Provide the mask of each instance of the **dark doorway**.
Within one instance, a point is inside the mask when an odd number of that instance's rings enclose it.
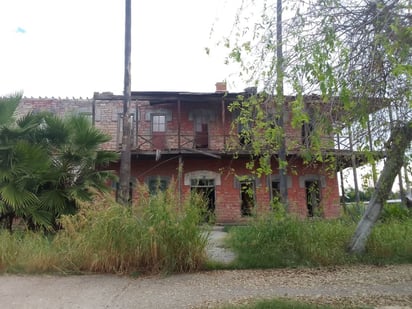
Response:
[[[252,181],[242,181],[240,182],[241,194],[241,215],[244,216],[251,216],[253,212],[255,201],[255,189],[254,182]]]
[[[279,202],[280,200],[280,182],[278,181],[272,181],[271,186],[271,191],[272,195],[271,197],[273,202]]]
[[[204,217],[205,221],[208,222],[214,217],[215,207],[215,188],[214,179],[192,179],[191,182],[191,192],[193,193],[194,192],[201,195],[204,199],[206,201],[206,205],[207,205],[205,210]]]
[[[195,148],[206,149],[208,148],[208,138],[209,140],[208,133],[208,124],[198,120],[196,124],[195,137]]]
[[[319,206],[321,198],[320,193],[320,182],[317,180],[312,180],[310,181],[305,181],[306,195],[307,206],[308,214],[309,217],[312,217],[319,213]]]

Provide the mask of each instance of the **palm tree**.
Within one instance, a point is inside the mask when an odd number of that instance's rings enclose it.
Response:
[[[80,201],[92,200],[93,192],[106,190],[108,180],[115,177],[113,173],[104,169],[117,158],[116,153],[100,150],[100,145],[110,139],[94,127],[87,118],[80,116],[71,116],[63,120],[49,113],[29,114],[18,120],[14,125],[0,127],[0,217],[8,228],[12,229],[12,221],[14,217],[21,217],[31,229],[40,227],[50,229],[58,227],[56,219],[65,214],[72,214],[76,212]]]
[[[0,97],[0,126],[11,122],[13,114],[17,107],[20,101],[22,94],[20,93],[16,93],[11,95],[3,97]]]

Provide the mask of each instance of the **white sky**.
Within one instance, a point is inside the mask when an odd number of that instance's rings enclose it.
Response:
[[[0,0],[0,96],[22,90],[25,96],[93,97],[93,92],[110,91],[120,95],[123,91],[124,59],[124,0]],[[245,85],[233,84],[232,80],[236,78],[236,70],[223,64],[227,51],[218,48],[210,38],[210,32],[213,25],[217,26],[214,38],[227,35],[233,22],[239,0],[132,0],[132,90],[174,91],[198,91],[213,92],[217,81],[227,80],[229,84],[229,91],[242,91]],[[205,47],[212,47],[211,56],[206,55]]]

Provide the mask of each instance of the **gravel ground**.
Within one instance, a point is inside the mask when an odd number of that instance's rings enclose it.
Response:
[[[281,297],[306,300],[318,303],[331,303],[367,305],[383,308],[383,306],[402,306],[402,308],[412,308],[412,264],[381,267],[367,266],[359,266],[311,269],[244,270],[202,272],[190,274],[175,275],[164,277],[160,276],[133,278],[125,276],[103,275],[61,276],[29,276],[7,275],[0,276],[0,308],[144,308],[213,308],[221,304],[232,303],[244,303],[253,299]],[[214,245],[209,247],[208,256],[226,261],[234,256],[220,245],[224,235],[222,231],[213,231],[215,238],[211,237],[211,243],[215,241]]]
[[[216,271],[158,277],[132,278],[128,277],[103,275],[65,276],[22,276],[8,275],[0,276],[0,308],[198,308],[210,308],[225,303],[243,303],[252,299],[282,297],[307,300],[320,303],[360,304],[378,306],[412,306],[412,265],[383,267],[362,266],[327,269],[311,269]]]

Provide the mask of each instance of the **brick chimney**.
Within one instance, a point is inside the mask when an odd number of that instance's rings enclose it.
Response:
[[[216,88],[216,92],[219,93],[225,93],[227,90],[226,86],[226,82],[224,81],[222,82],[218,82],[215,84]]]

